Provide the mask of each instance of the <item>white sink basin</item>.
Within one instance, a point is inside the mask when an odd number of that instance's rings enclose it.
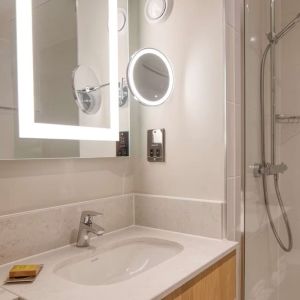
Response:
[[[87,285],[108,285],[129,279],[167,260],[181,252],[184,248],[180,244],[162,239],[148,238],[139,238],[127,240],[117,243],[105,248],[97,249],[91,254],[82,255],[71,258],[57,265],[54,270],[55,274],[65,279],[78,284]]]

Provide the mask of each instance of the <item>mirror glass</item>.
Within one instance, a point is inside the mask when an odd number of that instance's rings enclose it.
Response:
[[[130,131],[129,100],[119,107],[118,90],[118,81],[124,85],[129,54],[128,43],[127,0],[118,0],[118,6],[114,0],[0,0],[0,86],[2,93],[0,100],[0,136],[1,140],[0,159],[53,158],[76,157],[116,157],[116,142],[120,131]],[[19,59],[19,49],[31,43],[17,43],[22,35],[16,35],[18,31],[16,9],[18,3],[26,8],[21,13],[31,15],[32,49],[32,104],[24,94],[30,90],[30,68],[26,59]],[[119,11],[124,15],[121,29],[115,24],[114,34],[117,40],[112,43],[109,16],[113,14],[111,2],[116,4],[114,14],[117,24]],[[19,129],[20,115],[25,111],[29,112],[20,121],[29,121],[41,127],[27,126],[26,130],[34,134],[33,138],[24,137]],[[23,80],[18,80],[20,67],[23,67]],[[80,129],[80,139],[76,138],[76,128]],[[115,97],[112,97],[111,81],[113,84]],[[21,83],[21,88],[25,93],[21,92],[17,82]],[[112,75],[112,68],[119,71]],[[30,12],[26,4],[32,4]],[[112,56],[114,46],[116,57]],[[67,134],[69,139],[65,139],[63,134]],[[115,135],[111,137],[112,127]],[[118,111],[112,116],[113,109]],[[73,92],[77,89],[77,98]],[[18,98],[23,100],[18,102]]]
[[[74,140],[118,140],[119,136],[118,101],[118,51],[117,46],[118,28],[117,24],[118,18],[117,0],[95,0],[91,1],[79,0],[51,0],[47,1],[33,0],[16,0],[18,94],[19,134],[20,138],[40,138]],[[109,84],[109,94],[103,98],[103,108],[97,112],[97,122],[91,117],[83,124],[74,101],[71,101],[76,108],[77,124],[59,124],[56,120],[61,118],[68,121],[70,93],[66,93],[71,87],[66,81],[66,76],[70,80],[72,74],[69,69],[74,63],[73,57],[74,48],[73,30],[78,37],[74,47],[78,54],[74,61],[79,65],[91,65],[97,74],[97,78],[101,78]],[[101,126],[102,120],[109,119],[109,126]],[[76,23],[72,21],[74,12]],[[38,107],[40,107],[38,114],[39,118],[36,117]],[[75,23],[75,30],[70,28]],[[67,108],[63,105],[68,102]]]
[[[157,50],[148,48],[140,50],[133,55],[129,63],[127,74],[127,78],[130,89],[135,99],[146,105],[154,106],[164,103],[169,97],[172,91],[174,82],[172,69],[170,63],[164,54]]]
[[[34,118],[35,122],[40,123],[67,125],[79,125],[78,115],[78,111],[70,88],[72,72],[77,67],[78,48],[76,2],[67,0],[60,0],[42,1],[32,0],[32,29],[33,51],[34,95]],[[23,2],[31,3],[27,0]],[[23,96],[19,94],[19,99]]]
[[[89,66],[81,65],[76,68],[73,72],[73,95],[78,107],[81,112],[88,114],[97,114],[101,107],[101,89],[105,87],[109,86],[109,84],[100,85],[100,84],[95,72]]]

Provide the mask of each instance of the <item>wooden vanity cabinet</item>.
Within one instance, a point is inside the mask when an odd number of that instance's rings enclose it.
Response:
[[[194,278],[179,288],[169,295],[162,299],[164,300],[234,300],[236,296],[236,252],[234,251]]]

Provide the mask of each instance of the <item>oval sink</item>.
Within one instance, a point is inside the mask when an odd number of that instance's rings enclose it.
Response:
[[[104,249],[98,249],[91,255],[77,256],[69,259],[56,266],[54,270],[55,273],[65,279],[78,284],[87,285],[108,285],[129,279],[167,260],[181,252],[184,248],[180,244],[173,242],[159,239],[149,238],[141,238],[139,239],[133,239],[114,244]]]

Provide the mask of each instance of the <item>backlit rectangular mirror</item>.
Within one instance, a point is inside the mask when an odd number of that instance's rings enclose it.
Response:
[[[124,131],[127,137],[130,125],[129,100],[119,104],[119,94],[123,92],[123,85],[126,93],[126,69],[128,61],[128,49],[127,0],[1,0],[0,8],[0,87],[3,92],[0,98],[0,136],[1,140],[0,159],[47,158],[82,157],[117,157],[119,135]]]
[[[19,134],[21,138],[35,138],[81,140],[118,140],[119,123],[118,110],[118,81],[117,14],[117,0],[95,0],[88,1],[84,0],[72,1],[62,0],[58,1],[16,0],[17,49],[18,93],[19,115]],[[105,40],[107,36],[104,32],[108,30],[108,52],[105,48],[103,52],[109,54],[105,57],[109,62],[108,76],[104,76],[109,89],[109,107],[106,108],[109,120],[105,127],[99,126],[92,120],[90,125],[84,120],[84,125],[80,125],[80,103],[87,103],[89,95],[95,101],[101,102],[101,88],[97,91],[83,90],[90,88],[95,88],[102,84],[95,71],[91,76],[85,69],[85,74],[79,74],[78,85],[81,85],[81,90],[75,85],[74,96],[82,99],[76,103],[79,110],[79,117],[78,124],[67,125],[54,123],[59,113],[55,113],[54,120],[49,120],[49,114],[46,110],[46,117],[44,122],[36,122],[39,120],[43,121],[43,107],[39,113],[36,98],[40,98],[41,106],[51,107],[55,97],[61,97],[58,111],[65,109],[64,102],[68,96],[64,89],[73,91],[71,83],[59,87],[61,74],[59,64],[65,64],[64,59],[72,59],[73,53],[68,53],[64,56],[63,49],[59,49],[62,43],[57,48],[47,52],[49,44],[66,39],[72,34],[72,23],[76,24],[76,18],[69,23],[64,21],[64,16],[72,13],[72,6],[68,7],[68,3],[75,4],[75,17],[77,10],[78,56],[79,66],[95,70],[96,66],[90,65],[92,55],[96,65],[100,63],[96,61],[101,59],[101,50],[98,57],[93,51],[92,46],[97,46],[91,40],[99,35]],[[47,73],[51,68],[55,68],[57,64],[57,75],[46,79]],[[34,10],[35,5],[48,6],[45,10],[40,9]],[[72,72],[81,71],[76,69],[76,61],[73,61],[74,68]],[[57,52],[52,65],[51,60],[55,50]],[[107,22],[105,24],[98,24],[97,19]],[[95,87],[89,84],[93,81],[98,82]],[[108,10],[108,18],[101,18],[101,14],[105,16]],[[62,93],[57,95],[56,89],[61,89]],[[35,65],[37,65],[38,74],[35,74]],[[69,48],[77,48],[75,43]],[[60,5],[65,5],[61,11]],[[32,29],[34,23],[36,31]],[[72,71],[69,75],[71,81]],[[90,78],[93,74],[96,78]],[[39,88],[35,89],[36,84]],[[93,113],[97,115],[98,111]],[[86,59],[88,55],[90,59]]]

